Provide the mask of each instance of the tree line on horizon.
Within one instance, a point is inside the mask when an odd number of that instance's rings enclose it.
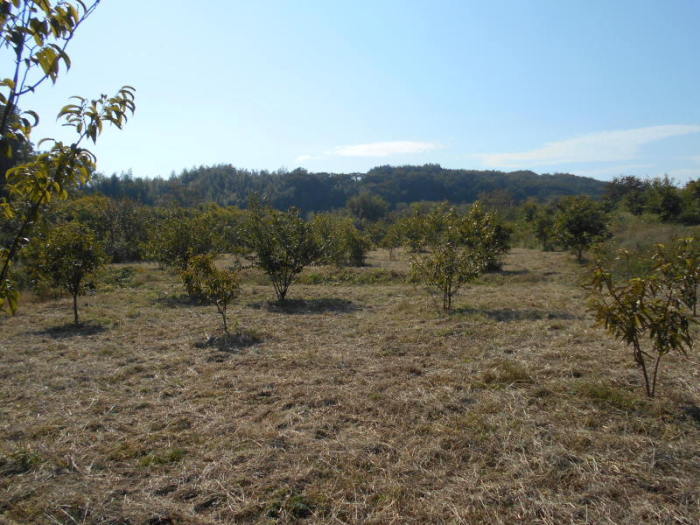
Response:
[[[437,164],[426,164],[421,166],[380,166],[363,173],[316,173],[300,168],[294,170],[260,171],[240,169],[230,165],[204,166],[186,170],[167,179],[135,177],[129,173],[109,176],[97,174],[82,190],[88,193],[99,193],[114,199],[128,199],[141,204],[163,206],[171,205],[188,207],[210,202],[225,206],[246,207],[251,196],[259,195],[277,209],[286,209],[293,206],[308,212],[323,212],[346,207],[349,200],[358,195],[367,193],[381,197],[392,209],[418,201],[449,201],[455,204],[473,203],[485,194],[500,194],[512,204],[519,204],[530,198],[546,201],[565,196],[585,194],[598,198],[603,196],[607,183],[595,179],[562,173],[539,175],[530,171],[516,171],[512,172],[446,169]]]

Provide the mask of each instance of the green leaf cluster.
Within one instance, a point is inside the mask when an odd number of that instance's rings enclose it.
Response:
[[[210,254],[192,256],[189,260],[187,267],[179,273],[187,291],[190,296],[207,303],[215,305],[222,318],[224,332],[228,334],[227,310],[229,305],[240,293],[240,278],[238,272],[234,270],[219,270],[214,263],[214,256]]]
[[[466,214],[459,214],[455,208],[442,204],[425,217],[425,241],[429,246],[428,252],[422,255],[418,254],[414,255],[411,261],[411,280],[422,283],[442,297],[442,309],[449,312],[452,308],[453,297],[464,284],[475,279],[484,272],[492,261],[503,253],[505,244],[496,244],[500,239],[491,214],[485,212],[477,202]]]
[[[254,202],[251,205],[249,220],[245,230],[246,243],[251,252],[251,256],[257,266],[267,273],[272,282],[278,301],[283,302],[289,288],[303,268],[319,259],[323,252],[316,239],[312,227],[301,216],[298,209],[292,208],[285,212],[271,209]]]
[[[74,323],[79,324],[77,297],[85,292],[86,286],[86,278],[100,268],[107,260],[102,244],[96,240],[94,232],[85,226],[75,222],[70,222],[51,229],[44,238],[36,240],[29,249],[29,262],[32,272],[36,279],[44,281],[57,288],[63,288],[73,296]]]
[[[151,228],[147,249],[150,258],[164,265],[181,270],[187,268],[189,261],[193,256],[219,252],[222,242],[216,231],[213,227],[209,216],[188,214],[184,209],[173,213],[169,216],[158,222],[157,227]]]
[[[693,315],[697,315],[698,291],[700,284],[700,241],[694,237],[677,238],[671,246],[657,245],[655,253],[652,258],[655,270],[662,275],[665,282],[670,284],[677,290],[679,298],[693,313]]]
[[[461,222],[460,231],[462,238],[462,242],[473,250],[481,254],[483,258],[486,270],[493,271],[502,268],[502,258],[510,249],[511,230],[500,221],[494,213],[487,211],[478,200],[470,208]]]
[[[483,272],[485,265],[483,256],[469,248],[458,246],[455,242],[447,240],[443,243],[434,246],[428,254],[414,257],[411,261],[411,280],[422,283],[439,294],[442,300],[442,309],[449,312],[452,308],[453,297],[464,284],[475,279]]]
[[[334,214],[323,213],[314,215],[311,224],[316,241],[321,250],[321,255],[317,262],[338,266],[364,266],[365,258],[372,245],[371,241],[368,235],[357,228],[351,218]]]
[[[602,205],[587,196],[577,196],[563,199],[557,205],[557,210],[554,220],[554,229],[557,240],[563,246],[574,251],[580,263],[583,259],[583,252],[589,248],[595,243],[605,240],[611,237],[609,226],[610,220]]]
[[[669,353],[687,354],[693,344],[691,325],[695,321],[698,281],[700,277],[700,267],[698,255],[698,241],[694,238],[678,239],[669,249],[660,244],[653,258],[653,269],[648,275],[619,280],[615,279],[612,272],[597,261],[593,268],[589,286],[591,294],[589,305],[597,320],[611,335],[632,347],[634,360],[642,371],[647,395],[652,398],[655,394],[659,369],[662,358]],[[619,254],[620,258],[634,257],[629,251],[622,250]]]

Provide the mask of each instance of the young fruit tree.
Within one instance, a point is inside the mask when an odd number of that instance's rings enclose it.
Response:
[[[411,262],[411,280],[424,283],[427,287],[436,291],[442,297],[442,309],[447,312],[451,311],[453,297],[464,284],[477,278],[484,270],[483,257],[476,253],[470,248],[459,246],[453,241],[446,241],[433,247],[430,252],[424,255],[414,257]]]
[[[181,277],[189,295],[209,304],[214,304],[222,319],[224,333],[229,334],[227,315],[228,306],[240,293],[240,279],[238,273],[233,270],[221,270],[215,267],[213,255],[199,255],[191,258],[186,269],[181,272]]]
[[[347,202],[347,207],[353,216],[362,221],[368,221],[373,222],[378,220],[385,216],[388,210],[389,204],[384,199],[377,195],[368,192],[364,192],[350,198]]]
[[[368,235],[358,229],[351,218],[328,213],[315,214],[310,224],[316,241],[322,252],[318,262],[325,264],[331,264],[339,267],[344,266],[364,266],[366,255],[371,247],[371,241]]]
[[[662,275],[667,285],[675,287],[683,303],[692,311],[693,315],[697,316],[697,295],[700,284],[700,241],[694,237],[676,239],[673,245],[667,248],[663,245],[657,245],[653,259],[655,270]]]
[[[555,214],[554,209],[550,206],[540,206],[537,210],[533,217],[532,226],[535,236],[541,244],[543,251],[551,251],[554,249],[555,233],[554,229],[555,227]]]
[[[318,259],[323,251],[315,239],[311,226],[305,222],[296,208],[291,208],[285,212],[263,207],[257,203],[252,203],[249,220],[246,230],[246,243],[251,252],[251,257],[257,266],[267,273],[273,285],[278,302],[284,302],[289,288],[303,268]]]
[[[134,88],[125,85],[112,98],[104,95],[92,100],[78,97],[59,111],[58,118],[75,131],[75,137],[70,144],[47,139],[48,148],[24,161],[22,153],[31,149],[31,133],[40,120],[36,111],[22,109],[25,96],[33,93],[48,80],[55,83],[60,73],[70,67],[71,62],[66,50],[79,27],[97,7],[99,0],[91,2],[58,0],[54,1],[0,0],[0,57],[5,56],[7,76],[0,78],[0,165],[10,168],[0,174],[0,218],[13,226],[13,232],[0,247],[0,309],[15,313],[19,294],[12,273],[12,265],[27,242],[33,226],[51,201],[67,198],[69,189],[90,179],[95,167],[95,157],[82,145],[88,141],[96,142],[106,122],[121,128],[134,110]]]
[[[215,225],[211,223],[206,215],[192,215],[186,212],[177,212],[154,224],[149,233],[149,240],[147,244],[147,248],[150,258],[158,262],[163,266],[174,268],[180,271],[186,269],[191,257],[216,252],[217,247],[221,246],[223,242],[219,236]]]
[[[691,330],[692,314],[679,293],[678,287],[671,283],[658,271],[648,276],[631,278],[620,283],[616,283],[611,272],[598,263],[594,267],[590,287],[591,292],[590,307],[599,323],[603,325],[613,336],[632,347],[635,363],[640,367],[645,384],[646,393],[650,398],[655,396],[660,363],[664,356],[671,353],[686,355],[693,343]],[[629,253],[623,251],[620,256],[629,257]]]
[[[417,210],[413,210],[412,214],[401,218],[394,224],[401,241],[408,249],[412,253],[419,253],[424,250],[426,244],[427,228],[426,215]]]
[[[464,284],[477,278],[486,269],[487,257],[479,246],[469,246],[465,234],[470,225],[475,228],[477,223],[468,221],[452,208],[443,211],[439,220],[431,220],[433,230],[429,236],[430,246],[428,253],[421,255],[414,255],[411,261],[411,280],[415,282],[423,282],[429,289],[438,293],[442,299],[442,309],[449,312],[452,308],[453,297]],[[478,232],[470,230],[470,236],[476,236]]]
[[[486,272],[500,270],[503,264],[502,258],[510,249],[511,230],[502,224],[495,214],[484,209],[480,202],[476,201],[462,218],[460,225],[461,234],[464,244],[483,257]]]
[[[583,252],[589,248],[595,243],[605,240],[611,237],[609,229],[609,219],[602,206],[587,196],[567,197],[559,203],[557,212],[554,219],[554,226],[556,237],[561,245],[572,250],[576,253],[578,262],[583,262]]]
[[[86,227],[78,223],[67,223],[55,227],[30,250],[32,271],[37,278],[47,281],[53,286],[67,290],[72,295],[73,301],[74,324],[79,325],[78,298],[85,290],[85,281],[88,276],[100,268],[106,261],[106,256],[102,245],[97,241],[93,232]]]
[[[403,240],[400,225],[397,223],[393,223],[387,227],[386,231],[380,243],[382,247],[388,250],[390,260],[394,260],[394,250],[395,250],[401,247]]]

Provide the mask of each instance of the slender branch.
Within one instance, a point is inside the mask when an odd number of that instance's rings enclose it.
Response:
[[[662,358],[662,354],[658,354],[655,364],[653,372],[652,394],[651,397],[653,397],[655,393],[656,384],[657,380],[658,370],[661,358]]]
[[[45,198],[45,194],[42,194],[39,200],[33,204],[31,210],[27,215],[25,219],[14,238],[12,245],[5,258],[2,269],[0,272],[0,282],[5,281],[9,272],[10,263],[15,257],[21,246],[21,241],[24,236],[29,225],[36,219],[39,210]]]
[[[16,101],[18,97],[17,88],[17,84],[19,77],[20,67],[26,43],[26,37],[23,32],[21,37],[22,41],[16,44],[15,55],[15,66],[13,76],[13,86],[11,86],[0,124],[0,137],[4,138],[8,128],[10,115],[14,113]],[[22,26],[26,26],[28,22],[28,18],[30,11],[27,7],[31,4],[25,4],[22,12],[20,16]]]
[[[645,382],[646,392],[649,397],[653,397],[653,393],[650,388],[650,386],[648,374],[645,361],[644,362],[643,356],[639,361],[639,363],[642,369]]]
[[[37,201],[33,203],[30,210],[14,238],[9,251],[3,262],[2,270],[0,270],[0,282],[3,282],[8,276],[11,262],[15,257],[21,248],[21,244],[27,230],[32,223],[37,219],[39,210],[46,200],[50,190],[45,189]],[[70,146],[71,156],[56,167],[53,178],[55,180],[61,175],[64,170],[68,170],[73,163],[78,152],[78,146],[86,136],[86,132],[82,132],[77,141]]]
[[[60,48],[64,53],[78,28],[92,13],[100,2],[100,0],[95,0],[95,2],[88,8],[86,10],[70,31],[66,37],[64,37],[64,43]],[[22,84],[22,89],[18,92],[18,96],[21,96],[30,92],[32,92],[50,76],[47,72],[37,82],[25,88]],[[60,56],[55,59],[59,60]]]

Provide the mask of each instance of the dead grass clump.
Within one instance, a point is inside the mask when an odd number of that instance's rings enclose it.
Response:
[[[534,382],[529,370],[520,362],[512,360],[500,360],[495,363],[486,370],[481,376],[481,381],[488,385],[499,385],[503,386],[523,384],[528,384]]]
[[[27,473],[45,461],[43,457],[38,453],[29,449],[21,449],[7,454],[0,454],[0,476],[5,477],[13,476]]]
[[[165,465],[181,461],[187,454],[186,450],[179,448],[172,448],[170,449],[156,451],[152,451],[140,459],[139,465],[143,467],[148,467],[156,465]]]
[[[627,391],[609,384],[600,382],[580,382],[575,389],[578,394],[583,397],[592,401],[598,405],[605,405],[627,411],[632,411],[639,408],[645,404],[644,401]]]
[[[286,488],[275,491],[271,496],[269,503],[266,505],[265,512],[266,517],[284,522],[290,522],[311,517],[317,506],[312,499],[302,492],[298,492],[293,489]]]

